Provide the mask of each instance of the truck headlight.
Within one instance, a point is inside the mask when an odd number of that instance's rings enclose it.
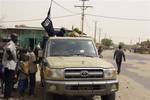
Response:
[[[64,70],[62,69],[51,69],[52,73],[51,78],[57,79],[55,78],[59,79],[57,78],[61,79],[64,78]]]
[[[111,79],[116,79],[116,75],[117,75],[116,69],[105,69],[104,72],[104,78]]]
[[[48,67],[47,66],[44,72],[44,75],[45,79],[63,79],[64,77],[64,69],[52,69]]]

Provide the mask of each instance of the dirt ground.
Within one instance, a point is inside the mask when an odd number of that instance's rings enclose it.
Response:
[[[119,84],[119,90],[116,94],[116,100],[150,100],[150,73],[149,75],[150,69],[150,56],[148,55],[141,55],[137,54],[127,53],[127,61],[123,63],[123,67],[122,71],[120,75],[118,75],[118,79],[120,83]],[[43,94],[42,89],[39,84],[37,87],[36,94],[37,92],[36,97],[29,97],[28,94],[24,100],[42,100],[42,94]],[[112,54],[111,56],[109,55],[113,53],[111,52],[113,51],[108,51],[104,52],[104,59],[106,59],[112,63],[114,64],[114,61],[112,61]],[[97,97],[94,97],[94,100],[101,100],[99,96],[95,96]],[[14,100],[21,100],[17,97],[19,96],[16,96],[15,99],[11,99]],[[39,82],[39,73],[37,73],[37,79]],[[5,100],[3,99],[2,98],[2,93],[0,96],[0,100]],[[17,91],[14,91],[15,96],[17,93]]]
[[[120,88],[118,92],[117,93],[117,100],[150,100],[150,92],[149,90],[145,88],[141,85],[129,78],[125,76],[120,75],[118,78],[119,78],[120,82]]]

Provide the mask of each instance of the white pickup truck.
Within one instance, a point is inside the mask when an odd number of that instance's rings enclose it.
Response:
[[[80,97],[87,98],[86,100],[92,100],[92,97],[96,95],[100,95],[101,96],[101,100],[115,100],[115,92],[118,91],[118,81],[116,78],[117,75],[115,67],[111,64],[100,58],[99,57],[95,44],[91,38],[83,37],[50,37],[48,41],[47,42],[46,47],[44,51],[44,56],[42,60],[42,71],[44,75],[43,82],[44,80],[44,99],[47,100],[68,100],[68,98],[80,96]]]

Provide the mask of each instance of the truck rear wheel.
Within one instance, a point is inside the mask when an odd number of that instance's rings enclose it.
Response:
[[[107,95],[104,96],[101,96],[101,100],[115,100],[115,93]]]

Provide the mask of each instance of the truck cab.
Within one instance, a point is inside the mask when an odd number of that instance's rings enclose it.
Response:
[[[93,96],[97,95],[101,96],[101,100],[115,100],[115,92],[118,91],[118,84],[117,75],[115,67],[111,64],[100,58],[99,57],[96,46],[92,39],[93,38],[85,37],[50,37],[47,42],[46,47],[43,53],[43,57],[41,65],[43,75],[44,89],[44,99],[47,100],[54,100],[61,96],[58,100],[65,98],[64,100],[67,100],[67,98],[76,96],[89,97],[89,100],[91,100]]]

